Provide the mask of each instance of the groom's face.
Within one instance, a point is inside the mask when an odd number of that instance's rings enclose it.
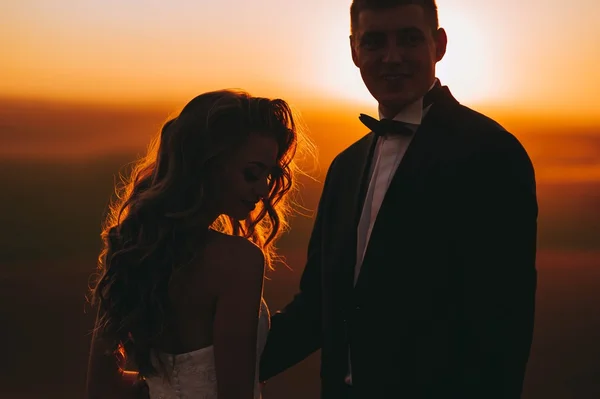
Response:
[[[352,57],[355,64],[359,69],[366,87],[379,103],[384,113],[394,114],[426,93],[435,79],[435,64],[443,57],[446,47],[446,34],[441,28],[435,32],[430,19],[421,5],[409,4],[390,8],[374,10],[366,9],[360,11],[351,40]]]

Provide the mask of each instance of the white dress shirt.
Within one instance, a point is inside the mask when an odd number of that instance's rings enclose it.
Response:
[[[370,178],[357,230],[357,254],[354,275],[354,284],[356,284],[374,224],[385,195],[392,179],[414,135],[405,135],[383,136],[377,138],[370,170]],[[415,132],[416,132],[429,108],[423,109],[423,97],[406,107],[392,119],[403,122]],[[346,383],[352,385],[351,366],[346,377]],[[379,112],[380,119],[384,118],[380,107]]]

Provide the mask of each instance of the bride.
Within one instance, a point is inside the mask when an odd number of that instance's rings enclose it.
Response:
[[[285,229],[289,209],[287,195],[293,187],[294,158],[298,143],[311,144],[300,136],[289,107],[283,100],[254,97],[242,91],[223,90],[201,94],[189,102],[177,117],[168,121],[151,144],[147,155],[137,162],[116,203],[112,206],[103,232],[104,248],[100,257],[100,275],[90,295],[98,310],[88,369],[87,394],[89,398],[134,398],[142,387],[148,390],[150,398],[260,399],[257,364],[268,334],[269,312],[262,296],[264,270],[274,260],[273,243]]]

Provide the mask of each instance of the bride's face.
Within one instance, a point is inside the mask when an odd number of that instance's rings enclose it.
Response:
[[[245,143],[230,154],[222,165],[217,181],[216,194],[217,203],[221,214],[227,215],[238,220],[243,220],[252,212],[260,201],[269,195],[269,182],[273,171],[277,165],[278,145],[275,139],[269,136],[255,133],[250,135]]]

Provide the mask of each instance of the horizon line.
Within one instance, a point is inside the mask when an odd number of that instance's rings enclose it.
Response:
[[[166,112],[174,112],[181,109],[194,96],[174,95],[161,99],[157,97],[144,99],[142,98],[124,97],[120,100],[101,97],[59,97],[6,94],[0,93],[0,103],[35,103],[47,105],[70,106],[80,108],[108,110],[128,110]],[[504,118],[521,123],[541,123],[545,124],[557,123],[561,126],[565,124],[574,128],[595,128],[600,127],[600,114],[586,115],[573,110],[560,112],[549,108],[539,107],[531,107],[527,108],[510,104],[506,101],[484,101],[460,102],[464,105],[479,112],[500,114]],[[367,108],[375,110],[377,106],[376,100],[364,101],[356,99],[339,97],[330,94],[324,95],[313,95],[293,93],[289,93],[279,97],[289,102],[291,106],[301,113],[305,110],[309,112],[319,109],[323,111],[342,108],[346,108],[350,111]],[[233,87],[224,89],[237,89]]]

